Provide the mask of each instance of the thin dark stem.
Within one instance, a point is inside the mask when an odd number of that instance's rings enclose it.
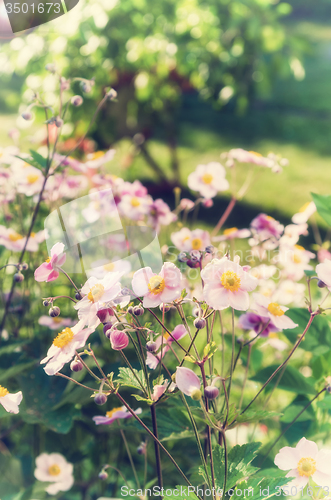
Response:
[[[272,444],[268,449],[260,465],[261,468],[263,464],[267,458],[269,454],[273,448],[279,441],[289,429],[297,420],[307,409],[326,389],[326,387],[323,388],[323,389],[316,394],[314,398],[307,403],[307,404],[296,416],[285,428],[278,437]]]
[[[232,211],[236,203],[237,199],[233,196],[230,201],[225,211],[217,224],[210,235],[215,236],[219,231],[222,227],[228,218]]]
[[[156,463],[158,479],[158,485],[162,490],[163,484],[162,469],[160,453],[159,445],[157,441],[156,440],[154,441],[155,455]],[[153,432],[156,438],[158,439],[158,433],[157,424],[156,411],[155,404],[154,404],[150,407],[151,411],[151,415],[153,428]]]
[[[80,383],[74,379],[59,372],[54,375],[59,376],[69,380],[80,386],[93,392],[96,392],[96,389],[94,389]]]
[[[120,428],[121,437],[122,437],[126,450],[130,463],[135,479],[137,487],[140,488],[140,485],[138,477],[134,463],[132,457],[126,438],[123,430]],[[118,423],[120,427],[120,420],[118,420]]]
[[[271,381],[277,374],[288,362],[297,348],[298,348],[300,344],[303,340],[315,316],[319,314],[318,310],[312,313],[311,312],[310,318],[308,322],[304,331],[294,346],[285,360],[273,373],[263,385],[262,387],[248,405],[242,410],[241,414],[242,414],[248,410],[248,409],[263,391]]]

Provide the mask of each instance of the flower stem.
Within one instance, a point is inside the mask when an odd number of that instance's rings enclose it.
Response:
[[[154,441],[155,455],[156,463],[158,479],[158,485],[161,490],[163,486],[162,468],[161,463],[160,451],[159,446],[157,441],[156,440]],[[151,410],[151,415],[153,428],[153,432],[156,438],[158,439],[158,433],[157,424],[156,411],[155,404],[152,404],[150,408]]]

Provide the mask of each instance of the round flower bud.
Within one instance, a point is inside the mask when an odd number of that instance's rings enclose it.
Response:
[[[211,208],[214,204],[213,200],[211,199],[205,199],[202,203],[205,208]]]
[[[23,112],[21,116],[22,116],[22,118],[28,121],[30,121],[32,118],[32,113],[30,111],[27,111]]]
[[[21,264],[17,264],[16,269],[17,267],[17,271],[22,271],[22,265]]]
[[[171,308],[172,307],[168,304],[161,303],[163,304],[160,304],[159,308],[161,312],[167,313]]]
[[[85,81],[81,82],[81,87],[83,91],[83,92],[88,93],[90,93],[92,89],[92,86],[90,81]]]
[[[201,311],[199,307],[196,307],[193,311],[192,313],[196,318],[200,315]]]
[[[178,255],[178,261],[181,262],[187,262],[188,260],[187,254],[184,252],[180,252]]]
[[[105,324],[110,323],[111,321],[114,317],[114,312],[112,308],[102,308],[104,309],[99,309],[97,312],[97,316],[102,323]]]
[[[54,306],[50,308],[49,312],[49,316],[54,317],[56,317],[60,315],[60,308],[58,306]]]
[[[203,318],[196,318],[193,323],[194,323],[195,328],[200,329],[201,329],[205,328],[206,324],[206,320]]]
[[[113,100],[116,99],[117,95],[117,93],[114,89],[110,89],[107,93],[108,94],[106,94],[109,100]]]
[[[137,449],[137,453],[140,455],[145,455],[146,453],[146,442],[141,442]]]
[[[212,245],[210,245],[205,248],[205,252],[211,254],[214,252],[214,246]]]
[[[75,359],[71,362],[70,367],[70,369],[75,372],[78,372],[82,370],[83,369],[83,365],[80,360],[76,359]]]
[[[111,323],[106,323],[103,328],[103,332],[108,339],[110,338],[110,336],[112,325]]]
[[[103,470],[98,474],[98,478],[102,480],[106,480],[108,477],[108,473],[104,470]]]
[[[326,388],[327,392],[331,394],[331,384],[329,384]]]
[[[79,95],[76,95],[71,98],[71,104],[77,107],[81,106],[83,102],[83,98]]]
[[[23,263],[22,266],[22,270],[26,271],[27,269],[28,271],[28,267],[29,267],[27,263]]]
[[[22,273],[20,272],[16,273],[15,273],[13,278],[15,282],[19,282],[18,283],[23,281],[24,279],[24,277]]]
[[[325,288],[327,286],[322,280],[318,280],[317,285],[319,288]]]
[[[146,343],[146,347],[147,351],[151,352],[155,352],[157,349],[157,345],[155,341],[149,341]]]
[[[106,403],[107,401],[107,396],[103,393],[99,393],[95,395],[94,400],[97,405],[102,405]]]
[[[133,314],[133,311],[134,307],[133,306],[129,306],[127,310],[128,315],[129,314]]]
[[[119,350],[119,351],[124,349],[128,346],[129,342],[129,338],[127,334],[121,330],[113,329],[110,333],[109,337],[111,345],[111,347],[115,350]]]
[[[190,394],[192,399],[195,401],[199,401],[201,398],[202,394],[200,389],[195,388],[195,389],[192,390],[191,394]]]
[[[81,294],[78,292],[76,292],[75,297],[76,300],[81,300],[82,298]]]
[[[172,382],[175,383],[176,383],[176,371],[171,377]]]
[[[69,80],[67,80],[63,77],[60,78],[60,82],[61,90],[63,91],[68,90],[70,88],[70,84]]]
[[[206,386],[204,390],[204,394],[206,398],[211,400],[217,398],[219,394],[219,389],[215,386]]]
[[[187,261],[187,265],[191,268],[199,268],[200,266],[200,265],[199,261],[194,261],[190,259],[188,260]]]
[[[136,316],[140,316],[144,314],[144,310],[142,306],[138,305],[133,308],[133,314]]]
[[[44,300],[43,302],[43,306],[47,307],[49,305],[49,301],[48,300]]]
[[[197,250],[192,250],[190,253],[191,260],[190,258],[190,260],[194,262],[195,261],[200,261],[201,259],[201,253]]]
[[[64,120],[59,117],[56,117],[55,120],[55,124],[57,128],[58,128],[62,127],[64,122],[62,121]]]

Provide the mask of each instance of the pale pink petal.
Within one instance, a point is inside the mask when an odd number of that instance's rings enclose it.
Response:
[[[143,306],[146,308],[151,308],[159,306],[163,301],[160,294],[155,295],[150,293],[144,297],[143,302]]]
[[[182,278],[180,270],[175,266],[175,264],[169,262],[165,262],[163,266],[160,273],[160,276],[164,277],[165,282],[167,288],[172,287],[178,287]]]
[[[36,269],[34,273],[34,277],[36,281],[41,282],[46,281],[49,275],[52,271],[52,268],[50,264],[48,263],[43,263]]]
[[[48,276],[46,282],[50,282],[56,280],[59,276],[59,272],[55,270],[53,270]]]
[[[317,469],[319,472],[331,475],[331,451],[329,450],[323,450],[319,451],[316,457],[316,463]],[[323,483],[318,483],[321,484]]]
[[[165,288],[161,293],[159,296],[162,303],[170,303],[180,297],[181,293],[181,288],[182,287],[178,286],[175,288],[171,288],[165,287]]]
[[[247,310],[249,307],[249,296],[247,292],[243,290],[239,290],[235,292],[229,292],[228,294],[228,298],[230,306],[234,309],[239,310]]]
[[[203,291],[203,295],[205,300],[209,306],[216,310],[222,310],[230,306],[229,296],[231,294],[219,284],[217,287],[207,284],[206,284]]]
[[[176,374],[176,383],[180,391],[189,396],[191,396],[192,391],[195,389],[200,389],[201,383],[199,377],[190,369],[183,367],[177,367]]]
[[[298,324],[295,324],[292,320],[292,319],[285,315],[279,316],[274,315],[270,314],[270,316],[274,325],[281,330],[285,329],[294,328],[298,326]]]
[[[330,467],[331,463],[330,460],[330,456],[328,459],[329,461],[325,464],[328,468],[328,472],[324,473],[319,470],[316,471],[312,476],[313,481],[318,485],[323,487],[327,487],[331,488],[331,476]]]
[[[274,462],[281,470],[284,470],[295,469],[300,459],[300,456],[296,448],[292,448],[287,446],[287,447],[282,448],[276,456]]]
[[[145,295],[150,292],[149,291],[148,284],[151,277],[155,275],[152,271],[150,267],[146,267],[141,269],[134,273],[132,281],[132,288],[135,294],[139,297],[141,297]]]
[[[316,443],[305,438],[302,438],[297,445],[296,448],[300,455],[300,457],[312,457],[314,460],[318,453],[318,448]]]
[[[19,404],[21,403],[23,396],[21,391],[17,392],[19,393],[13,394],[7,394],[7,395],[0,398],[0,403],[4,408],[7,412],[16,414],[19,413]]]

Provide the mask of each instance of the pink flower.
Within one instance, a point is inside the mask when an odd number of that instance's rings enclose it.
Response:
[[[123,407],[118,407],[106,413],[106,416],[97,416],[93,417],[93,421],[94,421],[96,425],[108,425],[112,424],[115,420],[120,419],[124,419],[132,417],[132,415],[125,406],[121,406]],[[142,409],[139,408],[133,412],[137,415],[138,415],[142,413]]]
[[[7,412],[17,414],[19,413],[19,404],[21,403],[23,396],[21,391],[18,392],[14,394],[10,394],[8,390],[0,385],[0,403]]]
[[[154,401],[158,401],[164,393],[166,390],[168,385],[168,381],[167,380],[161,385],[155,385],[153,389],[153,393],[151,397],[152,400]]]
[[[191,369],[183,367],[177,367],[176,374],[176,384],[180,391],[186,395],[191,397],[195,400],[199,400],[201,397],[201,389],[200,391],[201,383],[199,378]]]
[[[122,350],[127,347],[129,343],[129,339],[127,334],[121,330],[113,329],[111,332],[109,337],[112,349],[117,350]]]
[[[73,469],[73,465],[67,462],[65,458],[60,454],[56,453],[46,454],[48,453],[43,453],[36,458],[36,467],[34,474],[37,480],[45,482],[53,483],[46,487],[46,492],[51,495],[55,495],[61,491],[67,491],[74,485]]]
[[[48,375],[53,375],[61,370],[65,363],[69,362],[74,356],[76,350],[85,346],[88,337],[94,330],[91,328],[84,328],[84,323],[82,320],[72,328],[66,328],[57,335],[47,353],[47,356],[39,363],[42,364],[47,363],[44,369]]]
[[[139,297],[144,297],[143,302],[143,306],[147,308],[156,307],[163,303],[169,303],[177,299],[181,293],[181,274],[178,268],[173,263],[165,262],[159,274],[153,273],[151,267],[146,267],[139,270],[134,274],[132,282],[132,287],[135,294]]]
[[[317,265],[316,268],[316,272],[319,279],[320,280],[324,283],[325,283],[329,290],[331,289],[331,260],[327,259],[322,263]]]
[[[156,346],[156,351],[160,351],[155,355],[150,352],[147,352],[146,365],[151,369],[155,369],[158,365],[161,358],[163,358],[166,353],[170,350],[170,346],[175,340],[178,341],[184,337],[188,333],[184,325],[181,324],[176,326],[172,332],[172,337],[167,333],[162,337],[160,334],[157,338],[155,342]]]
[[[196,229],[192,231],[187,228],[183,228],[179,231],[171,234],[171,239],[173,243],[180,251],[189,252],[192,250],[197,250],[202,251],[211,244],[210,239],[209,233],[201,229]]]
[[[42,264],[35,270],[34,276],[36,281],[41,282],[50,282],[55,280],[58,278],[61,267],[65,262],[66,258],[66,254],[64,252],[64,243],[56,243],[51,250],[51,256]]]
[[[209,199],[217,195],[217,193],[227,190],[229,188],[229,184],[225,177],[226,172],[224,168],[220,163],[216,162],[211,162],[206,165],[198,165],[195,171],[188,175],[188,185],[191,190],[199,192],[202,197]]]
[[[268,318],[274,326],[280,330],[288,329],[297,327],[298,325],[293,322],[285,313],[289,308],[282,306],[275,302],[271,302],[268,298],[262,295],[258,294],[253,294],[254,300],[254,304],[251,308],[263,317]]]
[[[272,217],[262,213],[257,216],[257,217],[253,219],[250,226],[253,233],[257,235],[257,236],[260,241],[264,241],[270,238],[274,238],[279,239],[285,227]]]
[[[286,446],[282,448],[276,456],[274,462],[282,470],[290,470],[285,477],[294,478],[287,486],[291,492],[291,487],[304,488],[309,482],[310,478],[318,485],[331,488],[331,471],[330,467],[331,461],[331,450],[319,450],[315,442],[302,438],[295,448]]]
[[[112,160],[113,159],[116,152],[114,149],[109,149],[109,150],[105,152],[99,151],[92,153],[88,154],[87,156],[87,160],[84,165],[88,168],[92,169],[96,169],[100,167],[104,164]]]
[[[225,153],[222,155],[228,159],[227,166],[233,166],[234,160],[240,163],[249,163],[257,165],[268,168],[272,168],[274,162],[270,158],[264,157],[261,154],[254,151],[249,151],[239,148],[232,149],[227,153]]]
[[[280,331],[272,323],[267,317],[258,315],[258,314],[251,312],[244,314],[240,316],[238,323],[239,327],[245,330],[253,330],[257,334],[261,332],[261,337],[267,337],[270,332],[275,332]]]
[[[249,306],[249,297],[248,292],[254,290],[258,283],[257,279],[253,277],[240,266],[237,262],[232,262],[225,257],[221,259],[214,259],[202,270],[201,274],[204,284],[203,296],[209,306],[217,310],[221,310],[230,307],[239,310],[247,310]]]
[[[170,224],[176,220],[177,216],[172,212],[167,204],[161,199],[155,199],[149,207],[148,220],[151,224],[154,229],[158,232],[161,226],[166,226]]]

